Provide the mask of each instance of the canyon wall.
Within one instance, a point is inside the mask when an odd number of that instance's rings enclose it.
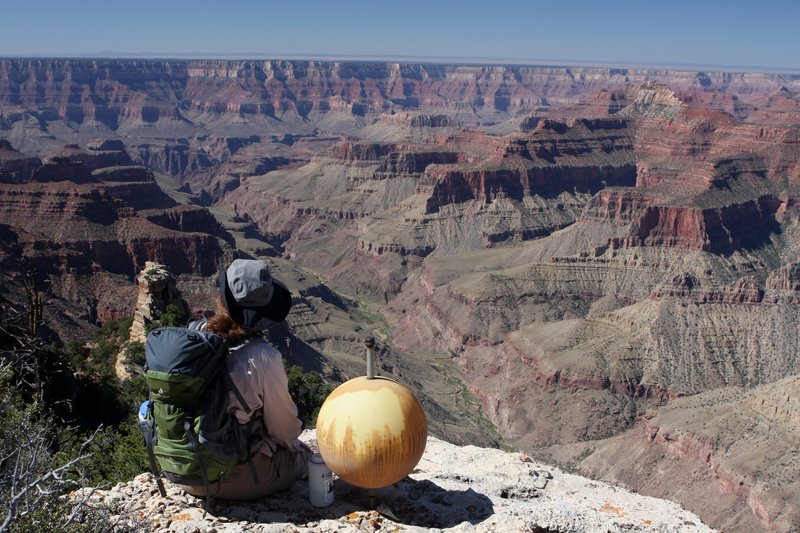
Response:
[[[455,66],[424,64],[264,60],[222,61],[7,59],[0,61],[0,106],[6,126],[32,117],[39,121],[64,119],[78,124],[96,122],[113,129],[130,120],[145,123],[186,120],[187,113],[212,113],[277,117],[290,113],[304,118],[313,112],[342,112],[358,116],[391,108],[477,108],[510,113],[527,113],[548,108],[569,108],[604,90],[606,94],[626,86],[658,81],[677,91],[720,92],[735,100],[746,100],[784,88],[797,89],[800,77],[786,74],[673,71],[664,69],[507,66]],[[441,124],[447,120],[436,118],[418,123]],[[647,103],[664,104],[664,99],[652,98]]]
[[[134,303],[131,299],[133,278],[149,260],[169,264],[174,273],[202,277],[216,273],[219,262],[233,255],[232,238],[206,209],[194,206],[179,206],[158,187],[150,170],[132,164],[122,144],[110,146],[107,142],[96,144],[102,150],[82,150],[71,145],[47,157],[44,163],[6,147],[7,157],[0,158],[0,169],[10,178],[0,184],[0,215],[3,237],[0,247],[0,264],[6,276],[13,276],[25,269],[32,269],[41,280],[47,280],[49,295],[55,298],[55,325],[58,333],[69,338],[68,327],[63,323],[71,314],[93,323],[100,323],[129,314]],[[24,167],[18,161],[36,161]]]

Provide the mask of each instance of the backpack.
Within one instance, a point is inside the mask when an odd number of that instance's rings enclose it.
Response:
[[[192,328],[200,328],[203,324],[191,323],[190,328],[160,327],[149,333],[145,345],[145,379],[150,391],[148,404],[142,425],[151,468],[162,496],[167,496],[160,478],[162,474],[173,483],[204,486],[207,509],[211,499],[209,484],[222,481],[237,464],[250,461],[251,453],[260,446],[263,430],[260,416],[251,416],[250,424],[242,424],[228,411],[229,397],[228,392],[232,391],[246,413],[253,414],[227,371],[226,360],[229,350],[226,341],[218,335]],[[258,482],[257,473],[250,462],[254,480]]]

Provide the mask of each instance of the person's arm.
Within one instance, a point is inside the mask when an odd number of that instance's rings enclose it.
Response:
[[[262,386],[260,391],[263,403],[263,417],[268,437],[274,442],[291,450],[297,450],[300,445],[297,439],[302,430],[302,423],[298,417],[298,410],[288,390],[288,378],[286,374],[280,352],[272,346],[267,346],[263,353],[264,361],[261,370],[260,382]]]

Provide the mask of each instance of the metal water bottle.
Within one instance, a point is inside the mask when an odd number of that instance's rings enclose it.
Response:
[[[333,475],[331,471],[325,464],[320,454],[316,453],[309,459],[308,470],[309,496],[311,504],[317,507],[325,507],[330,505],[334,502],[333,481]]]

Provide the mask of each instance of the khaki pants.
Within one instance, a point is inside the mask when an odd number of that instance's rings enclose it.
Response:
[[[238,465],[220,482],[209,482],[209,493],[211,497],[222,499],[237,500],[247,500],[260,498],[287,488],[295,481],[307,477],[309,460],[313,452],[304,450],[295,452],[278,446],[271,458],[262,453],[254,454],[250,463],[246,462]],[[201,485],[189,485],[175,484],[179,487],[190,494],[197,496],[205,496],[205,488]],[[253,468],[257,474],[258,482],[254,479]]]

